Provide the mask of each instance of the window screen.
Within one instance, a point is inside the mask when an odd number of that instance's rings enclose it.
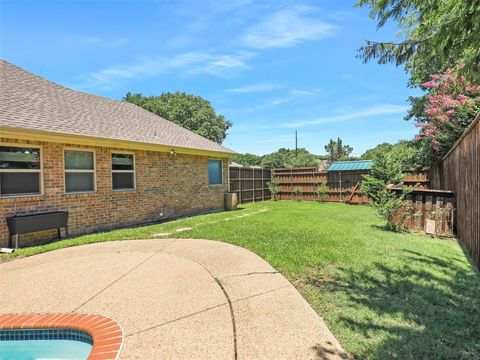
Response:
[[[223,183],[222,174],[222,162],[219,160],[209,160],[208,163],[208,177],[209,185],[218,185]]]
[[[134,158],[134,154],[127,154],[114,153],[112,156],[112,190],[124,190],[135,189],[135,177]]]
[[[41,164],[40,149],[32,147],[24,147],[0,146],[0,196],[26,195],[31,194],[41,194]]]
[[[65,177],[65,193],[84,192],[90,192],[95,191],[95,172],[94,153],[91,151],[65,150],[64,155]]]

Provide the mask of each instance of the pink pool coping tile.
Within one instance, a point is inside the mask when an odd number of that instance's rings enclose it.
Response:
[[[77,313],[61,313],[43,314],[32,313],[28,314],[4,314],[0,315],[0,329],[4,330],[25,329],[38,329],[53,328],[79,330],[87,333],[92,336],[93,342],[92,349],[87,360],[116,360],[120,353],[124,337],[123,330],[121,326],[113,319],[98,315]]]

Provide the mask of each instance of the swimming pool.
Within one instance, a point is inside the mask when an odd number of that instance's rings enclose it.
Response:
[[[16,329],[14,330],[0,330],[0,360],[86,360],[92,349],[92,337],[88,334],[77,330],[65,329]]]
[[[72,340],[15,340],[11,341],[0,341],[0,360],[68,360],[86,360],[92,348],[92,345],[79,341]]]

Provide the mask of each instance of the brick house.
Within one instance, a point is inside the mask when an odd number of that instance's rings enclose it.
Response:
[[[150,222],[185,215],[224,209],[224,194],[227,189],[228,159],[235,152],[132,104],[100,97],[67,89],[6,62],[0,61],[0,246],[6,246],[8,239],[6,216],[58,210],[68,210],[70,234],[78,235],[107,229]],[[21,236],[23,245],[55,236],[54,230]]]

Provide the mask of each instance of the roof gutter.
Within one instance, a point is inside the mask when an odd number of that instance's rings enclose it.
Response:
[[[182,154],[204,156],[208,156],[226,158],[235,156],[236,152],[217,151],[168,145],[139,142],[129,140],[105,138],[67,133],[62,133],[39,130],[24,129],[0,126],[0,137],[5,138],[9,138],[23,140],[49,142],[80,145],[106,147],[122,149],[167,152],[174,150],[177,154]]]

